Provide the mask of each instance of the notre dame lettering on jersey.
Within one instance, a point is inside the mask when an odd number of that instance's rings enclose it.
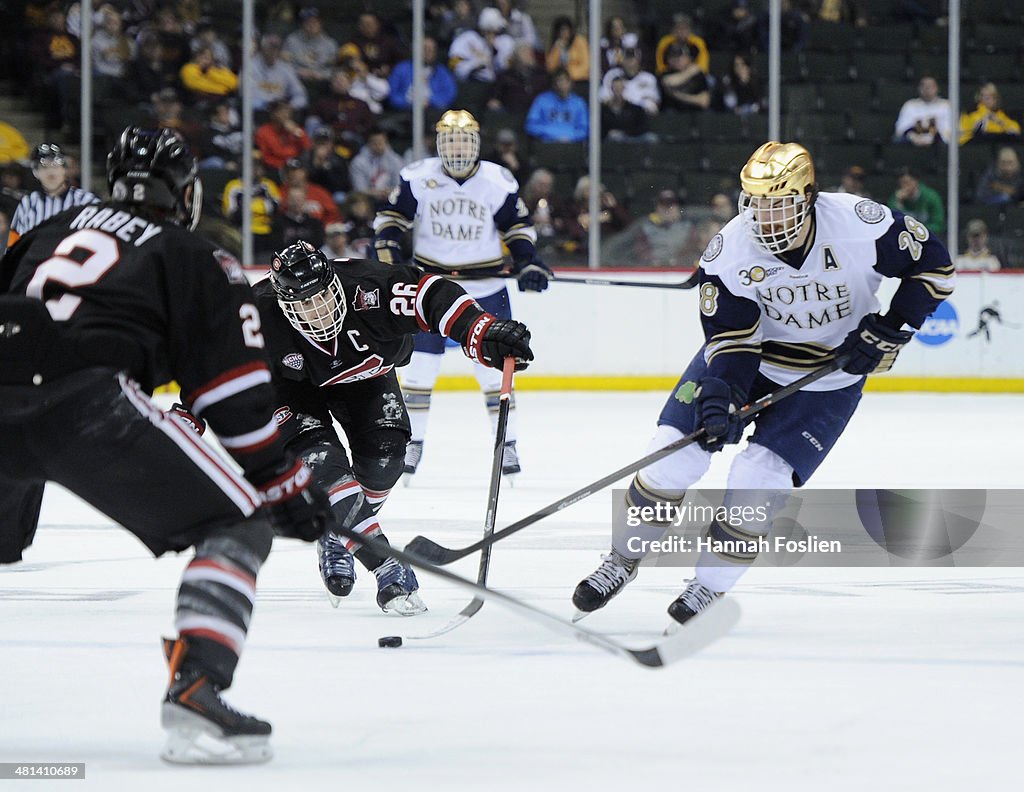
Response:
[[[270,355],[275,375],[291,381],[308,381],[317,386],[341,385],[379,376],[407,363],[413,348],[413,336],[417,331],[436,332],[462,342],[470,324],[484,312],[459,286],[433,275],[426,275],[412,267],[383,265],[378,262],[363,260],[338,260],[330,262],[341,282],[348,308],[340,333],[330,342],[319,342],[294,330],[280,309],[269,278],[254,285],[258,308],[265,321]]]

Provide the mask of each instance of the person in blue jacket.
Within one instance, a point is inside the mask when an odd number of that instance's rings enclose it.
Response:
[[[553,80],[554,90],[546,91],[538,95],[528,111],[525,126],[527,133],[538,140],[546,142],[577,142],[586,140],[589,133],[589,114],[587,102],[581,97],[572,92],[572,81],[567,71],[560,69],[554,73]]]
[[[434,38],[425,37],[423,43],[423,54],[426,73],[425,85],[429,106],[441,110],[450,108],[457,94],[457,86],[454,76],[445,65],[437,62],[437,44]],[[388,79],[390,86],[389,102],[392,108],[399,110],[407,110],[412,108],[413,83],[413,63],[411,59],[402,61],[395,66]]]

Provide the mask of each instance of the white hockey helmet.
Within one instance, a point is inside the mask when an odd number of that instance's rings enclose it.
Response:
[[[435,125],[436,135],[436,148],[446,173],[455,178],[461,178],[470,174],[476,166],[480,155],[480,126],[472,114],[465,110],[447,110]]]
[[[745,228],[757,244],[768,253],[777,254],[791,249],[800,238],[817,194],[814,164],[809,152],[800,144],[769,141],[757,149],[740,172],[741,190],[738,207]]]

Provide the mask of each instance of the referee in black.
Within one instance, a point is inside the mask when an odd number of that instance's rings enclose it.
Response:
[[[23,197],[16,208],[11,221],[7,247],[11,247],[19,237],[48,219],[66,210],[79,205],[95,203],[99,200],[94,194],[69,184],[67,176],[67,158],[60,146],[50,143],[42,143],[35,148],[32,155],[32,172],[42,189],[33,191]]]

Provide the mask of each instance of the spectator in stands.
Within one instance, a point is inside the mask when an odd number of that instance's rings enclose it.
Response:
[[[989,234],[987,225],[983,220],[975,218],[969,221],[966,226],[967,248],[955,258],[954,264],[957,271],[972,271],[995,272],[1002,268],[1002,263],[999,257],[989,249]]]
[[[918,175],[910,168],[902,168],[898,176],[896,189],[889,199],[888,206],[911,216],[926,226],[932,233],[941,238],[945,232],[945,212],[942,200],[937,192],[920,181]]]
[[[161,43],[161,56],[164,61],[165,67],[171,70],[177,75],[190,56],[190,36],[186,33],[182,22],[175,10],[169,7],[163,7],[158,9],[155,15],[153,28]]]
[[[981,204],[991,205],[1014,204],[1024,201],[1024,176],[1022,172],[1020,159],[1015,149],[1007,146],[999,149],[994,163],[988,167],[979,180],[976,193],[976,201]]]
[[[204,19],[197,25],[195,33],[190,42],[190,48],[193,55],[202,47],[207,47],[211,50],[215,64],[222,67],[230,69],[233,64],[233,60],[230,48],[221,37],[210,19]]]
[[[402,158],[391,148],[387,132],[379,128],[371,131],[364,146],[350,163],[350,179],[353,190],[367,194],[378,201],[384,200],[392,190],[398,187],[400,182],[400,172],[404,165]]]
[[[532,18],[527,12],[518,7],[518,0],[495,0],[494,4],[501,13],[506,22],[506,33],[512,38],[516,45],[521,44],[526,44],[537,50],[541,49],[542,45]]]
[[[528,112],[525,123],[525,129],[529,135],[543,142],[579,142],[587,139],[589,132],[589,116],[587,102],[581,97],[572,92],[572,81],[569,73],[564,69],[556,71],[553,77],[554,89],[542,93],[535,99]]]
[[[624,80],[624,99],[643,108],[648,115],[656,115],[659,111],[661,99],[657,78],[651,72],[641,69],[641,54],[639,49],[633,48],[624,51],[623,65],[610,70],[604,76],[598,96],[602,102],[611,97],[611,81],[620,75]]]
[[[420,159],[433,157],[437,157],[436,142],[436,132],[430,124],[424,126],[422,142],[423,144],[423,150],[422,155],[417,156],[413,145],[411,144],[402,155],[403,163],[407,166]]]
[[[534,99],[542,92],[548,88],[548,78],[546,72],[537,65],[537,59],[533,48],[526,44],[520,44],[515,47],[507,69],[498,74],[492,95],[487,104],[488,109],[506,111],[510,113],[523,114],[527,113]]]
[[[76,110],[70,107],[70,92],[72,84],[77,78],[79,58],[79,39],[66,31],[66,17],[64,11],[56,4],[48,10],[46,28],[35,33],[30,42],[28,55],[32,66],[29,73],[33,94],[43,99],[40,103],[44,109],[46,127],[58,129],[71,110]]]
[[[325,126],[317,129],[312,136],[312,147],[302,155],[301,161],[306,169],[309,180],[326,190],[336,204],[342,203],[351,186],[348,164],[335,150],[333,133],[331,129]]]
[[[284,41],[281,57],[294,67],[300,80],[313,85],[326,83],[336,62],[338,51],[338,44],[335,39],[324,33],[319,10],[315,7],[308,7],[300,10],[299,17],[302,26],[288,35]]]
[[[707,26],[708,38],[714,42],[716,49],[747,54],[754,50],[758,42],[758,17],[751,9],[751,0],[732,0],[731,5],[723,8],[708,21]]]
[[[923,75],[918,82],[919,97],[907,100],[901,108],[895,126],[894,142],[908,142],[916,146],[930,146],[937,142],[948,143],[952,136],[950,114],[950,106],[948,100],[939,96],[939,85],[932,75]]]
[[[600,42],[602,74],[613,68],[622,66],[625,50],[639,48],[639,39],[636,33],[628,31],[623,17],[616,15],[608,18],[605,25],[605,32]]]
[[[856,0],[810,0],[807,6],[812,18],[825,22],[847,25],[857,27],[865,27],[868,23]]]
[[[1001,97],[994,83],[988,82],[981,86],[975,96],[977,107],[973,112],[960,114],[960,145],[973,140],[983,140],[1004,139],[1011,137],[1019,139],[1021,132],[1020,124],[1008,116],[1001,108]]]
[[[865,188],[865,178],[866,174],[864,168],[858,165],[852,165],[842,175],[840,184],[829,191],[850,194],[870,199],[871,195]]]
[[[222,99],[213,104],[206,127],[206,136],[201,149],[203,156],[199,163],[199,168],[219,168],[235,171],[239,169],[243,145],[243,138],[239,114],[228,100]]]
[[[793,0],[781,0],[781,46],[783,51],[797,53],[802,52],[806,46],[809,33],[809,19]],[[766,5],[765,9],[758,17],[759,45],[762,51],[767,52],[769,44],[769,13]]]
[[[670,68],[666,57],[669,47],[673,45],[688,45],[697,50],[693,59],[697,66],[704,74],[708,74],[710,69],[710,58],[707,45],[704,39],[693,32],[692,18],[684,13],[678,13],[673,16],[673,27],[671,32],[661,37],[658,42],[655,54],[656,64],[656,74],[660,75],[666,72]]]
[[[228,68],[216,64],[212,48],[205,46],[197,50],[192,60],[183,66],[180,75],[181,83],[190,94],[194,102],[205,102],[222,98],[234,94],[238,86],[238,76]]]
[[[7,248],[10,231],[10,225],[17,207],[21,200],[28,191],[26,169],[16,162],[10,162],[0,167],[0,258]]]
[[[378,115],[382,113],[384,104],[390,94],[390,85],[385,77],[380,76],[370,71],[368,65],[359,56],[351,56],[344,61],[342,65],[348,74],[350,82],[349,94],[353,97],[359,99],[366,103],[373,114]]]
[[[184,30],[191,36],[193,35],[202,18],[203,12],[203,4],[202,0],[176,0],[175,6],[176,12]]]
[[[151,125],[155,128],[164,127],[178,131],[191,146],[198,148],[204,136],[203,126],[191,113],[186,111],[177,91],[172,88],[165,88],[150,98],[152,103],[150,110],[152,117]]]
[[[525,177],[525,161],[518,148],[518,140],[514,131],[509,128],[501,128],[496,134],[494,148],[481,158],[496,163],[508,169],[521,185]]]
[[[296,110],[304,110],[308,103],[308,94],[293,66],[280,58],[282,44],[280,36],[273,34],[265,34],[261,37],[259,50],[252,59],[252,74],[253,107],[257,110],[267,110],[270,104],[282,100],[287,102]]]
[[[149,97],[166,88],[174,88],[178,80],[178,72],[172,70],[162,55],[162,46],[156,32],[147,32],[140,37],[135,57],[129,67],[129,76],[126,88],[139,103],[149,102]]]
[[[290,207],[295,208],[302,204],[306,214],[317,219],[322,226],[343,220],[341,215],[330,193],[323,187],[309,180],[308,170],[302,159],[289,159],[282,170],[281,192],[282,196],[281,210],[287,213]]]
[[[94,73],[102,77],[120,78],[125,75],[135,54],[134,43],[124,34],[122,15],[110,2],[100,6],[98,13],[99,22],[92,34],[92,52]]]
[[[707,77],[694,61],[695,51],[691,45],[671,45],[665,53],[668,69],[660,76],[661,102],[663,110],[687,113],[707,110],[711,103],[711,95]]]
[[[356,35],[342,47],[339,58],[343,60],[356,54],[365,62],[371,74],[386,79],[392,69],[405,55],[402,46],[396,37],[383,29],[380,17],[373,11],[365,11],[359,15]],[[353,46],[357,52],[352,51]]]
[[[437,41],[433,38],[428,36],[423,38],[423,52],[425,105],[442,111],[451,107],[455,99],[458,88],[454,76],[444,64],[438,63]],[[392,70],[388,79],[390,88],[389,99],[390,106],[397,110],[408,110],[412,108],[413,78],[414,69],[412,59],[407,59],[398,63]]]
[[[581,82],[589,79],[589,45],[586,38],[577,33],[572,20],[567,16],[558,16],[552,24],[551,43],[546,55],[546,70],[552,77],[558,70],[565,70],[574,82]]]
[[[716,86],[714,105],[716,110],[742,115],[759,113],[764,102],[763,90],[759,77],[753,69],[750,56],[745,54],[737,54],[733,57],[731,69],[727,74],[722,75]]]
[[[17,128],[7,122],[0,120],[0,165],[5,165],[12,162],[23,161],[29,161],[30,149],[28,142]]]
[[[658,193],[654,210],[638,223],[634,223],[624,235],[628,241],[628,252],[622,257],[622,261],[630,261],[639,266],[679,267],[692,265],[694,259],[701,254],[693,242],[694,224],[684,219],[677,194],[672,189],[665,189]]]
[[[555,193],[555,179],[551,171],[539,167],[528,178],[520,194],[531,214],[531,218],[538,237],[538,249],[542,249],[557,235],[563,232],[568,210],[561,198]]]
[[[318,101],[309,120],[313,130],[326,124],[332,128],[336,139],[355,151],[364,143],[366,136],[375,124],[375,115],[366,102],[351,95],[351,80],[348,72],[343,69],[336,69],[332,74],[328,94]]]
[[[561,246],[564,253],[585,259],[587,254],[590,223],[589,205],[591,184],[589,176],[583,176],[577,181],[573,194],[573,203],[569,210],[566,226],[567,241]],[[602,239],[606,239],[628,226],[631,220],[629,213],[617,198],[604,185],[600,185],[599,218]]]
[[[335,222],[325,226],[325,243],[320,249],[322,253],[330,259],[345,258],[358,258],[359,254],[349,243],[349,233],[352,224],[345,222]]]
[[[269,105],[269,120],[258,128],[255,133],[255,143],[261,154],[263,163],[270,170],[279,169],[290,159],[300,157],[302,153],[310,147],[311,142],[306,132],[292,117],[292,106],[282,98]]]
[[[371,196],[363,192],[352,191],[348,195],[342,212],[351,226],[349,233],[349,245],[356,253],[358,258],[374,258],[372,243],[374,234],[372,225],[376,212],[375,202]]]
[[[438,38],[444,47],[449,47],[456,38],[465,31],[476,30],[477,22],[477,16],[471,0],[454,0],[452,7],[444,12],[438,31]]]
[[[280,246],[280,224],[276,222],[277,212],[281,199],[280,191],[276,183],[267,177],[261,156],[256,151],[253,158],[253,178],[251,208],[251,227],[253,236],[254,252],[258,263],[266,261]],[[244,190],[244,184],[240,177],[228,182],[225,186],[222,201],[222,212],[231,224],[238,228],[242,227],[242,197]]]
[[[515,46],[514,40],[504,32],[506,25],[505,19],[496,8],[484,8],[481,12],[475,29],[463,31],[453,40],[449,50],[449,65],[458,81],[465,82],[470,80],[488,83],[494,83],[497,75],[507,67]]]
[[[737,215],[737,201],[724,192],[716,192],[710,197],[709,204],[712,218],[723,225]]]
[[[601,131],[605,139],[616,141],[640,141],[653,142],[657,140],[657,135],[648,131],[648,115],[642,107],[625,99],[626,80],[624,74],[618,73],[611,77],[611,95],[601,103]]]

